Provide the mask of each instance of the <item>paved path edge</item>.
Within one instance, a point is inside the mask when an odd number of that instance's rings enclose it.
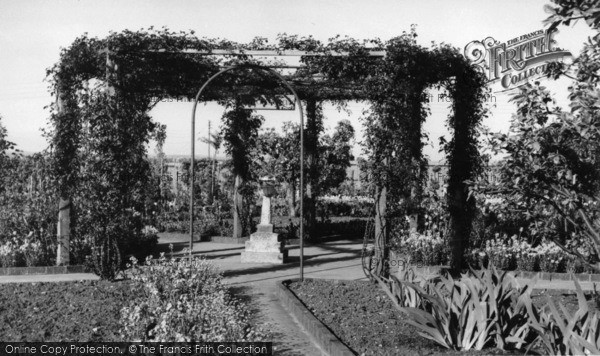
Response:
[[[304,328],[313,338],[318,344],[320,348],[326,352],[331,356],[353,356],[357,354],[353,351],[340,340],[321,322],[312,314],[287,286],[291,282],[297,281],[299,279],[290,279],[276,282],[276,295],[284,306],[287,308]]]
[[[45,275],[62,274],[85,273],[87,272],[87,268],[83,265],[65,265],[61,266],[41,266],[19,267],[0,267],[0,276],[6,276],[29,275]]]

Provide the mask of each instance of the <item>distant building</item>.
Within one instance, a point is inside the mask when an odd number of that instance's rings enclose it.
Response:
[[[168,179],[170,183],[170,187],[172,192],[176,192],[178,188],[178,183],[181,179],[183,175],[183,162],[179,161],[174,161],[165,163],[164,172],[163,178]]]
[[[353,188],[360,189],[362,185],[361,182],[360,178],[361,174],[360,169],[358,165],[358,160],[354,160],[350,162],[350,166],[346,170],[346,182],[350,184]]]

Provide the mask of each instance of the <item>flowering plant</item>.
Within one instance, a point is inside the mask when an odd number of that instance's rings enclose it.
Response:
[[[486,241],[484,249],[474,249],[471,253],[480,256],[484,255],[487,257],[486,261],[500,269],[507,270],[515,269],[517,257],[520,253],[522,248],[527,248],[526,246],[522,246],[517,240],[516,235],[508,239],[506,235],[502,236],[502,237],[497,233],[494,238]]]
[[[0,245],[0,265],[3,267],[11,267],[15,266],[16,262],[16,257],[18,249],[16,241],[14,239],[8,240],[1,244]]]
[[[421,263],[427,265],[438,265],[446,263],[445,244],[441,236],[428,230],[423,233],[412,231],[409,232],[407,237],[401,240],[399,246],[400,250],[409,255],[412,261],[416,263]]]
[[[142,229],[142,233],[145,238],[153,238],[158,236],[158,228],[157,230],[154,226],[148,225],[147,225]]]
[[[5,267],[10,267],[21,266],[24,264],[27,266],[34,266],[43,261],[44,253],[44,247],[41,242],[35,239],[34,232],[30,232],[25,238],[19,239],[16,231],[12,233],[12,238],[7,239],[2,243],[0,243],[0,266]]]
[[[18,251],[23,257],[25,261],[26,266],[35,266],[40,258],[42,253],[42,245],[40,241],[35,241],[31,239],[33,232],[31,232],[21,243],[18,249]]]
[[[566,260],[566,253],[560,248],[555,244],[551,242],[545,242],[538,246],[536,250],[540,257],[539,262],[541,271],[552,272],[556,272],[560,271],[564,267],[564,263]]]
[[[158,260],[146,259],[145,265],[140,266],[135,258],[131,259],[128,272],[132,280],[138,283],[142,292],[141,299],[135,301],[121,310],[121,334],[124,340],[135,341],[185,342],[256,341],[264,339],[264,334],[250,325],[248,309],[232,298],[221,282],[221,275],[213,264],[203,259],[198,258],[177,260],[167,260],[163,253]]]
[[[479,267],[485,267],[486,264],[484,260],[503,270],[508,270],[517,269],[525,271],[535,271],[539,269],[545,272],[558,272],[563,270],[567,261],[567,254],[559,247],[555,243],[548,241],[543,241],[540,245],[533,247],[527,242],[522,240],[515,234],[508,240],[505,235],[503,238],[497,234],[495,238],[487,241],[484,249],[472,249],[471,256],[474,261],[479,261]]]

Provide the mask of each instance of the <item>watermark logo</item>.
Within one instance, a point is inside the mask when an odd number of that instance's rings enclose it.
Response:
[[[489,84],[500,84],[500,92],[521,86],[530,80],[543,76],[550,62],[572,58],[571,53],[558,47],[553,39],[556,29],[536,31],[516,37],[503,43],[496,41],[493,37],[488,37],[480,41],[473,41],[465,46],[464,55],[470,61],[488,78]]]

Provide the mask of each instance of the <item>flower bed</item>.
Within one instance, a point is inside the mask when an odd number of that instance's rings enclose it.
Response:
[[[501,270],[513,271],[557,273],[595,273],[592,269],[585,266],[573,256],[569,255],[554,243],[550,241],[544,241],[534,246],[515,235],[511,237],[496,235],[495,238],[486,241],[484,247],[472,249],[465,255],[470,266],[476,269],[487,268],[490,264]],[[433,232],[428,230],[423,233],[415,232],[400,231],[399,236],[395,239],[393,248],[396,255],[400,255],[410,258],[410,263],[414,265],[427,266],[442,266],[448,264],[449,249],[446,242],[439,232]],[[577,249],[584,257],[589,258],[589,251],[581,246]]]
[[[418,335],[414,327],[406,323],[407,316],[398,311],[381,289],[369,282],[355,281],[307,280],[303,282],[292,282],[289,287],[311,312],[347,345],[360,355],[473,355],[509,355],[513,353],[496,349],[485,349],[481,351],[455,351],[444,349]],[[567,311],[572,313],[578,310],[577,296],[571,291],[554,290],[546,291],[533,290],[532,299],[534,303],[539,309],[547,305],[547,296],[564,305]],[[592,310],[598,310],[598,300],[590,297],[588,303]]]
[[[293,282],[288,286],[294,293],[320,321],[326,325],[343,342],[359,354],[363,355],[464,355],[464,353],[448,351],[423,338],[416,333],[415,328],[404,322],[406,316],[396,311],[391,302],[384,292],[370,282],[358,281],[306,280],[302,282]],[[469,352],[468,355],[490,355],[490,349],[483,352]],[[508,354],[498,350],[491,350],[496,354]]]
[[[525,241],[520,240],[515,234],[510,239],[497,236],[493,239],[486,241],[485,247],[480,249],[472,249],[470,257],[472,265],[480,268],[485,266],[490,263],[499,268],[505,270],[513,270],[549,272],[583,272],[584,268],[576,259],[566,253],[553,242],[545,241],[534,247]]]
[[[129,301],[135,298],[136,291],[129,282],[85,281],[81,282],[0,284],[0,339],[7,341],[49,341],[120,341],[119,332],[120,309]]]
[[[250,312],[221,284],[221,275],[212,264],[204,260],[176,262],[167,260],[163,257],[142,267],[136,266],[128,272],[132,279],[118,282],[96,281],[57,283],[0,284],[0,340],[19,341],[78,341],[82,342],[103,341],[193,341],[201,342],[236,341],[262,341],[267,337],[250,323]]]

